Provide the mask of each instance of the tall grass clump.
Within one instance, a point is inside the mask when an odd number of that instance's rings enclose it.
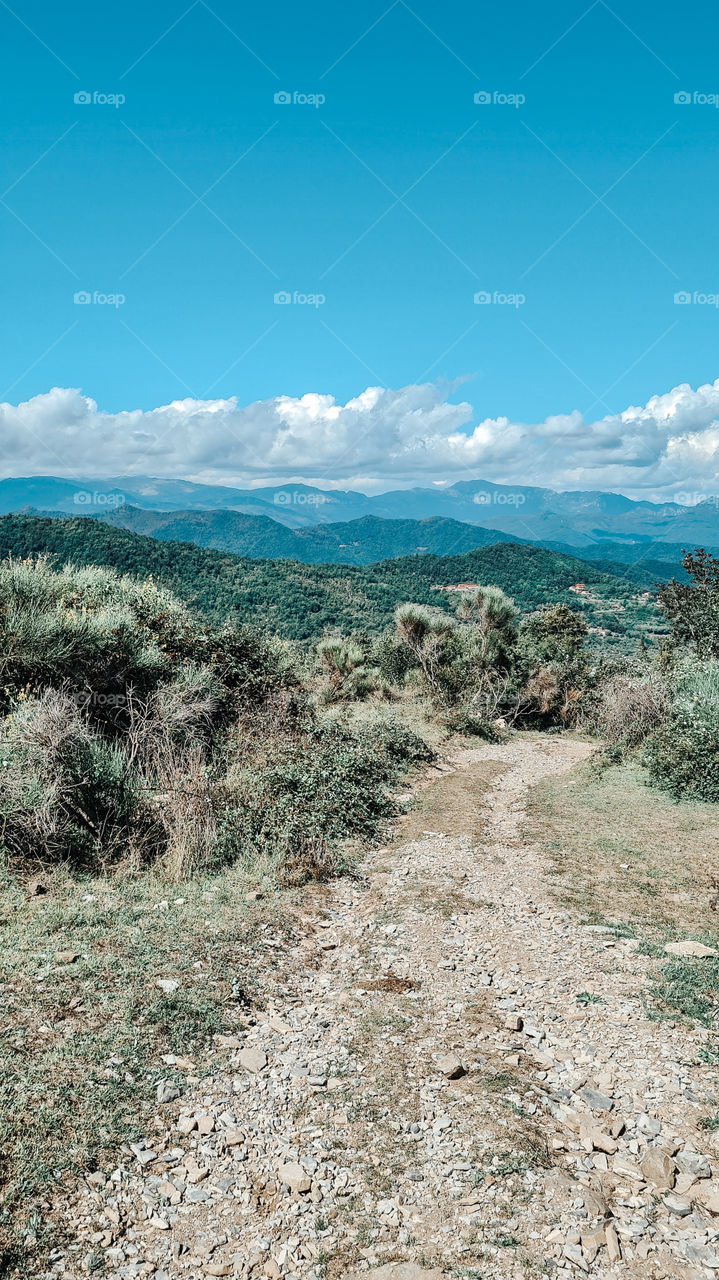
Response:
[[[58,571],[43,558],[0,563],[0,847],[11,864],[64,862],[91,866],[161,864],[176,877],[239,857],[305,858],[327,867],[336,844],[347,837],[370,835],[392,809],[383,786],[394,778],[400,757],[375,737],[322,727],[287,646],[244,627],[211,627],[153,581],[139,583],[104,569],[67,566]],[[324,651],[340,699],[346,679],[356,687],[360,663],[350,645]]]

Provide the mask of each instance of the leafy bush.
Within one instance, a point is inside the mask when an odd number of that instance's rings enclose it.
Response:
[[[679,799],[685,796],[719,803],[719,660],[699,662],[688,658],[677,670],[674,702],[668,720],[647,742],[646,759],[650,774],[655,783]]]
[[[518,701],[518,713],[523,723],[546,728],[553,726],[574,727],[586,713],[595,678],[584,645],[588,630],[584,617],[563,603],[543,606],[523,620],[519,630],[516,662],[521,685]]]
[[[366,841],[376,837],[397,809],[385,786],[398,778],[409,764],[432,758],[433,753],[421,739],[396,722],[356,729],[341,721],[310,726],[300,739],[275,741],[263,762],[231,772],[228,781],[233,807],[228,812],[227,838],[236,854],[251,858],[262,855],[288,868],[293,877],[324,876],[337,868],[333,852],[347,839]]]

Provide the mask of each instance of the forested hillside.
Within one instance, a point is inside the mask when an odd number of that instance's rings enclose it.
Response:
[[[287,558],[309,563],[329,563],[365,565],[393,557],[427,553],[438,555],[458,554],[500,541],[513,542],[522,540],[493,529],[438,517],[424,520],[400,519],[383,519],[373,516],[295,530],[264,515],[254,515],[230,510],[165,512],[144,510],[130,505],[121,505],[99,518],[110,525],[165,540],[192,542],[200,546],[256,558]]]
[[[405,600],[442,605],[445,596],[435,588],[462,582],[494,583],[508,592],[524,612],[545,603],[566,602],[583,611],[592,625],[601,626],[612,638],[654,627],[657,618],[652,603],[638,598],[635,584],[570,556],[526,545],[501,543],[456,556],[412,556],[359,568],[323,564],[310,566],[288,560],[253,560],[178,542],[165,542],[111,527],[89,518],[57,518],[10,515],[0,518],[0,557],[49,552],[61,563],[104,565],[143,579],[150,576],[214,619],[231,619],[264,625],[282,637],[302,640],[318,636],[327,628],[381,630],[390,623],[395,605]],[[584,583],[589,594],[582,596],[568,590],[578,582]]]

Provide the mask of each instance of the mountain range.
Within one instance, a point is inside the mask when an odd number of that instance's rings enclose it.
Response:
[[[0,480],[0,513],[26,512],[91,516],[114,526],[163,540],[192,542],[199,546],[251,557],[296,559],[308,564],[331,563],[363,565],[398,556],[416,554],[455,555],[500,541],[529,543],[613,565],[640,566],[640,580],[678,563],[683,547],[702,545],[713,551],[719,548],[719,506],[711,499],[693,506],[635,501],[618,494],[597,492],[560,492],[528,486],[503,486],[480,480],[460,482],[448,488],[407,489],[371,496],[351,491],[322,490],[298,483],[247,490],[146,477],[75,481],[54,477]]]
[[[29,508],[74,515],[95,514],[125,505],[156,511],[225,510],[266,517],[290,528],[299,529],[352,521],[364,516],[405,520],[447,519],[501,531],[531,542],[556,540],[578,548],[606,540],[617,540],[719,543],[719,502],[712,497],[691,507],[673,502],[657,503],[633,500],[619,494],[589,491],[559,492],[539,487],[498,485],[484,480],[462,481],[448,487],[401,489],[372,496],[353,491],[323,490],[299,483],[246,490],[174,480],[139,477],[70,480],[53,477],[11,478],[0,481],[0,515]]]

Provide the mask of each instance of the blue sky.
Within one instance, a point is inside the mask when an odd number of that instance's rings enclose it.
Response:
[[[719,309],[704,297],[719,293],[716,241],[718,109],[701,97],[719,93],[714,5],[582,4],[496,6],[407,4],[238,6],[225,0],[105,6],[17,0],[0,8],[4,74],[0,88],[4,141],[0,177],[4,293],[0,355],[0,400],[15,404],[58,388],[77,388],[108,415],[160,407],[178,399],[236,398],[239,407],[277,397],[332,396],[342,405],[369,386],[396,389],[441,379],[445,399],[470,405],[464,433],[485,419],[536,424],[577,410],[588,425],[687,384],[693,389],[716,378]],[[665,473],[637,471],[662,459],[613,456],[606,438],[598,448],[608,467],[587,466],[612,487],[660,489],[670,482]],[[343,474],[318,448],[317,458],[296,458],[298,474]],[[677,472],[677,483],[713,481],[711,463]],[[575,454],[555,469],[563,482],[587,469]],[[37,431],[56,428],[55,405],[44,402]],[[124,103],[73,101],[77,94],[124,95]],[[474,102],[476,94],[523,95],[525,102]],[[18,467],[58,471],[49,454],[44,466],[19,452]],[[277,93],[323,96],[324,102],[274,102]],[[352,476],[370,474],[373,459],[358,457]],[[125,301],[74,303],[76,292]],[[678,291],[689,291],[691,303],[675,304]],[[704,411],[698,430],[714,429]],[[675,103],[677,92],[700,100]]]

